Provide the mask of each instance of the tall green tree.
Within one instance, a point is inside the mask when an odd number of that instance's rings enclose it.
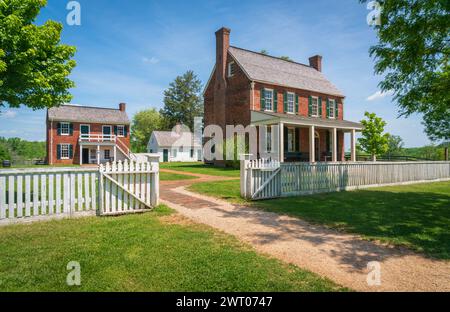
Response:
[[[376,161],[376,156],[382,154],[386,153],[388,149],[388,139],[389,135],[387,133],[383,133],[386,122],[384,121],[374,113],[365,112],[366,119],[360,121],[364,128],[362,131],[362,137],[357,140],[361,148],[367,153],[371,155],[373,161]]]
[[[72,58],[77,50],[73,47],[59,43],[63,24],[49,20],[40,26],[33,24],[40,11],[46,4],[47,0],[0,0],[0,109],[5,106],[18,107],[22,104],[35,109],[56,106],[71,100],[71,96],[68,90],[75,84],[67,78],[76,64]]]
[[[376,74],[385,75],[380,85],[381,90],[385,92],[394,92],[394,99],[398,104],[400,115],[407,117],[415,113],[422,113],[427,136],[433,141],[450,139],[450,67],[449,63],[450,43],[450,2],[446,0],[377,0],[381,4],[380,25],[376,26],[379,43],[370,48],[370,55],[376,60],[375,69]],[[364,3],[368,0],[359,0]]]
[[[202,86],[201,82],[194,73],[193,71],[188,71],[181,76],[179,76],[171,83],[169,87],[164,93],[164,107],[159,111],[164,119],[164,127],[166,130],[170,130],[178,123],[182,123],[189,127],[193,132],[194,122],[194,118],[203,116],[203,101],[201,92],[202,90]]]
[[[131,128],[131,144],[133,152],[141,153],[147,151],[147,147],[151,134],[153,131],[161,129],[162,123],[162,117],[156,109],[152,108],[153,109],[144,110],[137,112],[133,117]]]
[[[390,156],[394,156],[399,155],[402,153],[404,145],[403,139],[399,136],[395,135],[392,135],[388,133],[387,138],[388,141],[387,142],[388,147],[386,153],[387,154]]]

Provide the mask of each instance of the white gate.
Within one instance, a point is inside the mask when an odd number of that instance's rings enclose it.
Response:
[[[114,215],[127,213],[142,212],[158,205],[159,195],[159,164],[156,162],[136,162],[127,160],[122,163],[121,161],[100,165],[99,171],[100,173],[100,194],[99,198],[100,204],[100,209],[99,213],[102,215]]]

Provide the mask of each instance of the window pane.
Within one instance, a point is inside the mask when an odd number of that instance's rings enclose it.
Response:
[[[268,110],[272,110],[273,105],[273,91],[271,90],[265,90],[265,109]]]
[[[287,111],[293,113],[294,111],[294,94],[292,93],[288,93],[287,96]]]

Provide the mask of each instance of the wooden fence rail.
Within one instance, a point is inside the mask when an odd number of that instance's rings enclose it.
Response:
[[[256,160],[243,160],[241,166],[241,195],[246,198],[255,200],[290,196],[294,196],[324,192],[330,192],[379,186],[450,180],[450,162],[376,162],[332,163],[281,163]]]
[[[0,170],[0,224],[18,220],[33,219],[40,217],[68,217],[78,214],[104,215],[135,212],[157,206],[159,198],[159,164],[155,162],[122,162],[121,161],[97,168],[56,168]]]

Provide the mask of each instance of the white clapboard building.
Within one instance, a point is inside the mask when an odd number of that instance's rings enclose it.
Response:
[[[159,131],[158,131],[154,131],[151,135],[147,148],[148,153],[159,154],[160,158],[160,162],[186,162],[201,161],[203,160],[202,151],[202,146],[199,140],[194,138],[192,132]]]

